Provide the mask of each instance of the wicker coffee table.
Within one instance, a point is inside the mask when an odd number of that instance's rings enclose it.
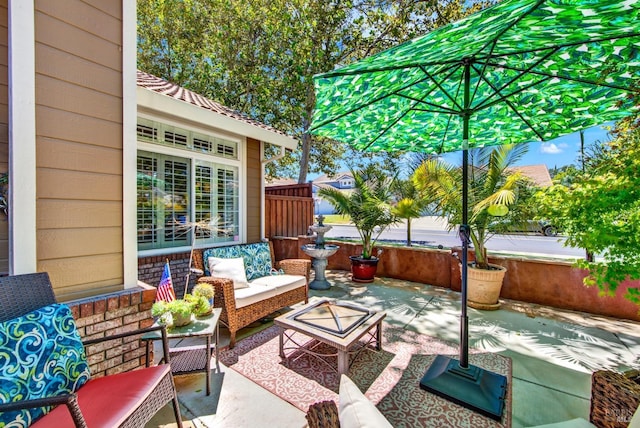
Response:
[[[373,345],[377,351],[382,350],[382,321],[387,313],[371,311],[366,308],[349,303],[325,299],[320,299],[303,306],[295,311],[280,316],[274,320],[275,324],[280,327],[279,346],[280,357],[286,362],[288,358],[286,351],[291,350],[298,352],[304,352],[320,359],[326,363],[340,375],[348,373],[350,356],[354,357],[363,350]],[[336,353],[322,353],[316,351],[313,341],[326,344],[336,349]],[[326,360],[331,356],[337,356],[337,369]],[[300,333],[308,338],[303,342],[295,333]]]

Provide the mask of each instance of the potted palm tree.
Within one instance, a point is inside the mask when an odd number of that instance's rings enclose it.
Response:
[[[468,276],[468,304],[472,307],[482,309],[495,309],[499,307],[498,301],[506,268],[488,262],[486,243],[493,233],[490,224],[498,217],[508,215],[513,222],[526,215],[517,202],[520,191],[526,189],[527,181],[511,168],[527,151],[526,145],[506,145],[493,148],[483,148],[470,151],[468,195],[468,206],[471,211],[468,215],[468,219],[470,239],[474,249],[474,261],[469,263]],[[412,179],[424,197],[434,198],[438,205],[438,209],[447,220],[452,228],[461,223],[462,217],[462,172],[460,167],[450,165],[440,159],[428,159],[413,172]]]
[[[355,184],[354,188],[347,192],[331,188],[324,188],[319,191],[319,195],[327,199],[334,207],[338,214],[348,216],[357,229],[362,241],[362,254],[350,256],[352,267],[352,279],[357,282],[372,282],[376,272],[380,251],[374,256],[373,252],[375,244],[381,233],[391,225],[397,222],[397,218],[392,209],[392,192],[394,177],[389,177],[381,170],[372,164],[362,169],[351,171]]]

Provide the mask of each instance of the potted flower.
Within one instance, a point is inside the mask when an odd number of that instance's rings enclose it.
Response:
[[[193,311],[198,316],[204,316],[208,315],[212,313],[214,298],[214,289],[212,285],[208,283],[197,283],[194,287],[192,293],[192,299],[196,300],[198,307]]]
[[[192,294],[196,296],[203,296],[208,300],[211,305],[213,305],[213,301],[215,293],[212,285],[208,283],[204,282],[199,282],[201,283],[197,283],[193,289]]]
[[[151,309],[152,316],[158,317],[160,322],[174,327],[178,327],[188,325],[192,320],[192,314],[198,317],[210,315],[212,310],[209,300],[205,295],[209,290],[205,287],[201,287],[197,295],[194,289],[194,294],[186,294],[183,299],[177,299],[170,302],[160,301],[154,303]]]
[[[191,294],[185,294],[185,300],[189,301],[192,305],[192,313],[197,317],[206,317],[212,313],[212,308],[207,298],[203,296]]]
[[[327,199],[334,207],[338,214],[349,216],[356,228],[362,241],[362,253],[350,257],[352,265],[352,279],[357,282],[372,282],[376,272],[380,251],[374,257],[373,253],[375,244],[381,233],[398,220],[391,207],[392,193],[392,184],[395,179],[388,176],[372,164],[362,170],[350,170],[356,186],[347,192],[332,188],[324,188],[319,191],[319,195]]]
[[[472,307],[482,309],[495,309],[499,307],[498,301],[506,268],[488,262],[486,243],[495,231],[489,227],[496,217],[508,216],[514,223],[528,214],[526,204],[519,203],[520,193],[527,189],[527,182],[510,167],[526,153],[526,145],[506,145],[493,148],[483,148],[470,151],[470,162],[468,174],[468,206],[470,210],[468,214],[469,236],[474,249],[475,260],[468,265],[468,304]],[[439,159],[430,159],[423,162],[413,173],[412,180],[424,197],[434,198],[442,215],[447,218],[451,229],[462,222],[462,172],[460,167],[452,166]]]
[[[152,316],[159,317],[159,322],[176,327],[188,325],[192,321],[191,317],[193,313],[194,303],[185,299],[177,299],[170,302],[162,301],[155,302],[151,308]],[[170,315],[170,320],[167,316]]]

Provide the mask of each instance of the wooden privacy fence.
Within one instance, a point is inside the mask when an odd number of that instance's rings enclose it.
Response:
[[[312,183],[300,184],[267,187],[265,190],[265,238],[271,238],[276,236],[287,237],[294,237],[307,234],[308,227],[314,223],[314,203],[312,195]]]

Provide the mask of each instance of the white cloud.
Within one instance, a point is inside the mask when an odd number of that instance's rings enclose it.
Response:
[[[543,143],[541,146],[540,151],[545,154],[558,154],[562,153],[564,148],[566,148],[566,144],[563,144],[557,145],[553,143]]]

